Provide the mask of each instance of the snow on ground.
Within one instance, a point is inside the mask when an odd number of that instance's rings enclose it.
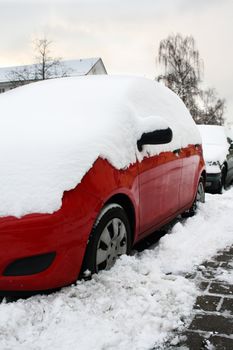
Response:
[[[233,285],[233,269],[229,270],[224,269],[220,267],[217,270],[217,277],[215,277],[219,280]],[[233,268],[233,263],[229,263],[229,266],[230,264]]]
[[[145,78],[109,76],[94,76],[52,79],[27,85],[0,95],[0,216],[14,215],[18,217],[31,213],[52,213],[60,208],[64,191],[72,189],[81,182],[82,178],[91,167],[98,157],[106,159],[117,169],[127,168],[131,163],[135,163],[137,159],[142,160],[143,156],[158,154],[163,151],[169,151],[201,142],[199,133],[187,109],[177,95],[161,84]],[[173,139],[169,144],[145,146],[143,152],[137,152],[137,141],[145,131],[167,129],[169,125],[173,130]]]
[[[201,206],[196,216],[176,224],[167,235],[162,238],[157,245],[140,253],[136,253],[132,256],[123,256],[111,270],[95,275],[91,281],[79,281],[76,286],[68,287],[54,294],[47,296],[35,296],[29,299],[10,303],[3,302],[0,306],[0,348],[14,350],[67,349],[90,350],[123,350],[130,349],[139,350],[157,348],[162,348],[166,341],[174,337],[174,331],[181,330],[190,320],[192,307],[198,292],[193,281],[185,279],[185,274],[192,271],[205,260],[215,255],[217,251],[233,244],[233,188],[222,195],[208,195],[206,203]]]

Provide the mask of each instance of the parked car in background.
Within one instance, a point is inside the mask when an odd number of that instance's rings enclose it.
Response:
[[[207,178],[206,181],[206,190],[212,192],[218,193],[222,193],[223,188],[231,184],[233,180],[233,144],[231,139],[226,135],[225,130],[223,126],[209,125],[198,125],[198,127],[202,137],[204,158],[206,163]]]
[[[120,255],[129,253],[134,244],[182,213],[194,215],[197,201],[204,201],[204,185],[206,176],[200,135],[196,126],[184,104],[174,93],[161,84],[144,78],[100,76],[78,78],[63,78],[34,83],[1,95],[0,134],[0,245],[0,291],[32,291],[56,288],[73,283],[88,270],[91,274],[111,267]]]

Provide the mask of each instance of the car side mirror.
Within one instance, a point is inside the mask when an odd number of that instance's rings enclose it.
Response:
[[[233,151],[233,141],[230,145],[229,150],[232,151]]]
[[[173,135],[172,131],[168,126],[166,129],[156,130],[148,132],[143,133],[141,137],[137,142],[137,146],[139,151],[141,152],[143,148],[143,145],[155,145],[166,144],[170,142],[171,142]]]

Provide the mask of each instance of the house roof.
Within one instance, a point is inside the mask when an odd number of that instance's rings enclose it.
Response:
[[[61,61],[61,65],[55,67],[51,75],[51,78],[59,75],[72,76],[80,76],[87,75],[90,71],[96,64],[99,60],[101,61],[104,69],[106,72],[106,70],[102,61],[101,58],[89,58],[85,59],[78,59]],[[31,71],[32,73],[31,79],[34,79],[34,74],[33,74],[35,70],[36,64],[32,64],[34,65],[28,65],[16,66],[6,67],[0,68],[0,82],[7,82],[12,79],[10,77],[12,71],[17,71],[18,73],[26,71],[29,72]],[[29,73],[28,79],[30,80],[30,75]]]

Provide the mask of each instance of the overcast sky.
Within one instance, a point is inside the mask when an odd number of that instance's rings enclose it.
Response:
[[[53,49],[54,56],[59,56],[65,59],[92,57],[102,57],[108,73],[121,74],[135,74],[152,78],[159,73],[158,68],[155,63],[159,42],[170,34],[179,32],[184,35],[191,35],[195,38],[197,47],[204,62],[204,80],[206,86],[215,87],[221,97],[225,97],[227,101],[227,119],[233,121],[233,89],[232,85],[233,77],[233,0],[227,0],[72,0],[39,0],[0,0],[0,66],[6,66],[31,63],[33,59],[33,51],[31,43],[34,38],[45,35],[54,42]]]

